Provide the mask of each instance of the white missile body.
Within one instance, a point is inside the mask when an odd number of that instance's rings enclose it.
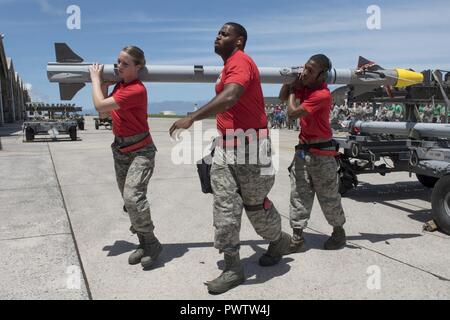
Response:
[[[50,82],[56,82],[60,84],[60,90],[61,100],[71,100],[76,93],[87,83],[91,82],[89,67],[93,63],[84,63],[82,58],[76,54],[64,43],[55,43],[56,62],[49,62],[47,66],[47,75]],[[360,86],[372,88],[384,85],[389,86],[402,87],[423,82],[423,74],[403,69],[383,69],[377,65],[373,70],[366,69],[362,71],[358,69],[332,69],[328,72],[327,83],[332,84]],[[223,66],[204,66],[200,65],[188,66],[160,65],[147,65],[139,72],[139,79],[144,82],[174,82],[197,83],[215,83],[221,74]],[[261,83],[274,84],[284,84],[292,82],[303,71],[302,67],[259,67]],[[116,64],[104,64],[103,77],[105,81],[120,81]]]
[[[412,137],[443,138],[450,139],[450,124],[425,123],[407,122],[393,122],[371,121],[366,122],[362,121],[357,121],[353,123],[350,121],[344,121],[342,125],[354,133],[359,133],[367,135],[374,134],[390,134],[395,136]]]

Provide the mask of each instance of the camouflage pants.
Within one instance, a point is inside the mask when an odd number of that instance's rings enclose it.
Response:
[[[147,199],[147,187],[154,170],[156,148],[153,143],[148,145],[143,148],[136,151],[124,154],[119,151],[116,142],[111,145],[113,154],[117,183],[122,196],[131,222],[131,232],[147,233],[154,231],[154,226],[151,217],[150,205]]]
[[[290,224],[293,229],[304,229],[307,225],[311,212],[315,194],[316,194],[320,205],[326,219],[331,226],[342,226],[345,222],[345,217],[341,202],[341,197],[338,191],[337,164],[334,157],[317,155],[306,152],[303,160],[296,154],[290,168],[291,191],[290,200]]]
[[[278,239],[281,235],[281,219],[279,214],[275,207],[269,200],[264,201],[273,186],[275,179],[274,174],[262,174],[263,165],[257,164],[229,164],[236,159],[236,154],[231,154],[227,152],[220,146],[216,146],[211,171],[211,184],[214,196],[213,203],[213,218],[215,230],[215,234],[214,245],[219,251],[233,254],[240,250],[240,240],[239,236],[241,225],[242,210],[245,206],[247,216],[258,235],[267,240],[273,241]]]

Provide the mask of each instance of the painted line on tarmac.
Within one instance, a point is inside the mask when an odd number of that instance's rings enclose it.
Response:
[[[450,279],[440,275],[431,271],[429,271],[417,266],[415,266],[409,263],[390,256],[383,253],[379,251],[357,244],[347,240],[347,244],[351,244],[352,245],[378,254],[393,261],[397,262],[404,265],[422,272],[426,273],[435,277],[439,279],[440,280],[450,282]],[[320,234],[326,235],[326,233],[324,233],[318,230],[316,230],[310,227],[305,228],[308,229]]]
[[[45,234],[41,235],[27,236],[22,237],[10,238],[0,239],[0,241],[4,241],[19,240],[29,239],[36,238],[47,237],[52,236],[67,235],[71,235],[71,233],[56,233],[54,234]]]
[[[63,204],[64,210],[65,210],[69,225],[70,231],[74,244],[77,256],[80,264],[80,268],[82,272],[89,300],[93,300],[92,295],[87,278],[87,276],[83,264],[78,246],[76,238],[74,232],[71,220],[69,214],[64,196],[59,179],[49,144],[47,142],[47,145],[52,164],[57,183],[58,188]]]

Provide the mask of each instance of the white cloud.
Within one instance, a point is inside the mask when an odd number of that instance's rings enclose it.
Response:
[[[29,94],[33,102],[47,102],[50,100],[48,95],[42,93],[34,88],[32,84],[29,83],[25,83],[25,87]]]
[[[54,15],[62,16],[65,15],[65,7],[64,9],[50,4],[49,0],[36,0],[36,1],[40,8],[41,12],[49,14]]]
[[[404,4],[395,3],[381,4],[382,29],[378,31],[369,31],[366,26],[367,15],[365,4],[339,7],[332,6],[322,11],[315,11],[313,15],[308,11],[293,10],[286,14],[259,15],[247,16],[241,22],[248,30],[249,38],[246,50],[261,65],[273,66],[286,65],[299,65],[312,54],[322,52],[329,55],[338,68],[355,67],[359,55],[366,56],[387,67],[398,66],[422,69],[428,65],[449,68],[446,57],[450,56],[450,43],[443,39],[448,39],[450,26],[448,21],[442,17],[450,16],[450,6],[444,2],[436,6],[428,5],[420,2]],[[200,24],[195,23],[196,19],[179,20],[179,24],[169,27],[160,25],[139,27],[132,23],[125,29],[118,29],[105,31],[114,34],[168,34],[168,36],[183,40],[183,44],[191,42],[190,48],[182,45],[168,46],[159,46],[155,53],[174,57],[160,60],[155,55],[155,61],[174,64],[189,64],[193,62],[205,65],[218,60],[212,49],[212,42],[217,31],[217,21],[207,19]],[[157,22],[159,18],[152,18],[144,15],[135,15],[135,22]],[[211,57],[203,54],[211,51]],[[199,45],[192,46],[193,41]]]

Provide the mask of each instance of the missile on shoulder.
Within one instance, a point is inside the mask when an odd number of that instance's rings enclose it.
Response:
[[[385,69],[360,56],[357,69],[331,69],[328,73],[327,84],[350,85],[362,92],[370,91],[379,86],[394,87],[405,87],[423,82],[423,74],[405,69]],[[59,83],[61,100],[71,100],[79,90],[83,88],[85,84],[91,82],[89,67],[92,63],[87,63],[65,43],[55,43],[56,62],[49,62],[47,66],[47,76],[50,82]],[[144,82],[169,82],[192,83],[215,83],[222,72],[223,66],[206,66],[200,65],[186,66],[164,65],[147,65],[139,72],[139,79]],[[303,70],[303,67],[259,67],[261,83],[272,84],[287,84],[293,82]],[[120,79],[117,68],[117,64],[105,64],[103,71],[103,80],[118,82]]]
[[[91,82],[89,67],[92,63],[87,63],[78,55],[65,43],[55,43],[56,62],[49,62],[47,66],[47,76],[50,82],[55,82],[59,83],[61,100],[71,100],[76,93],[85,86],[85,84]],[[223,66],[207,66],[199,65],[187,66],[165,65],[147,65],[139,71],[139,79],[144,82],[161,82],[200,83],[215,83],[222,72]],[[261,81],[264,83],[291,83],[299,73],[298,68],[286,68],[264,67],[259,69],[261,74]],[[104,64],[103,75],[103,80],[116,82],[120,81],[117,64]]]

